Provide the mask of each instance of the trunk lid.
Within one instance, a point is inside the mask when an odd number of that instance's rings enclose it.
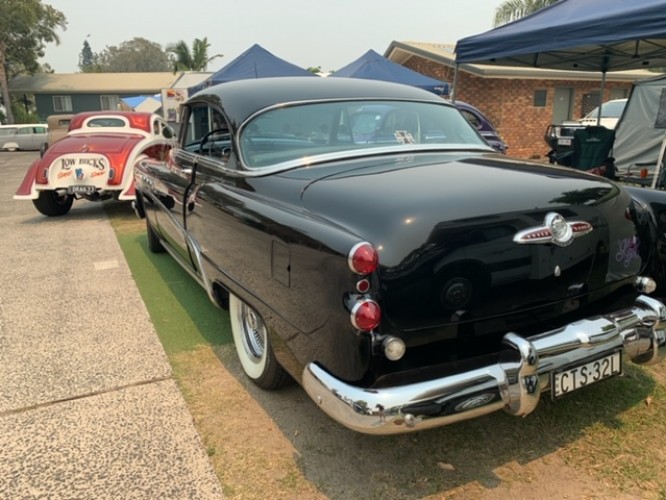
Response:
[[[351,230],[377,247],[380,255],[380,297],[384,316],[403,329],[416,329],[496,318],[523,317],[517,324],[525,324],[524,317],[541,310],[543,320],[580,307],[601,290],[623,282],[637,273],[641,266],[634,225],[625,215],[630,197],[614,184],[602,178],[572,171],[490,156],[445,154],[403,158],[392,162],[372,160],[360,161],[346,171],[312,180],[303,193],[302,200],[307,209]],[[543,226],[546,215],[554,211],[569,222],[580,221],[590,223],[594,229],[563,247],[553,244],[518,244],[513,239],[518,232]],[[510,327],[511,321],[504,321],[504,327]]]

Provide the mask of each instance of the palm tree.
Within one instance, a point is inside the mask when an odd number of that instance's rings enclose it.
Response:
[[[519,19],[557,2],[559,0],[506,0],[496,9],[494,21],[494,26],[498,26]]]
[[[181,71],[205,71],[209,63],[216,58],[223,57],[223,54],[216,54],[210,57],[208,55],[208,51],[210,44],[205,36],[203,39],[194,39],[191,50],[185,41],[181,40],[174,44],[171,44],[166,47],[166,51],[173,55],[174,72]]]

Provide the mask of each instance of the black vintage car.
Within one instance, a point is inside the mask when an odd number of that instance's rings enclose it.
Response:
[[[501,410],[523,417],[533,411],[542,396],[557,398],[621,372],[624,359],[643,364],[659,361],[666,351],[665,306],[650,295],[664,282],[666,193],[638,188],[632,191],[607,179],[571,169],[516,160],[494,152],[454,106],[423,90],[383,82],[327,78],[267,78],[226,83],[205,89],[189,99],[182,110],[179,144],[166,162],[145,159],[135,168],[137,214],[146,218],[150,251],[167,250],[207,291],[212,301],[229,305],[234,340],[245,374],[260,387],[273,390],[294,377],[325,412],[349,428],[370,434],[390,434],[430,428]]]

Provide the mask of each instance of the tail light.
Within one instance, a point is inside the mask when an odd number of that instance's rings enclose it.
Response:
[[[378,326],[381,320],[381,310],[378,304],[374,300],[366,299],[356,303],[352,309],[351,314],[351,321],[354,327],[364,332],[370,332]]]
[[[348,264],[350,269],[355,273],[362,275],[369,275],[377,269],[379,260],[377,252],[373,245],[367,242],[360,242],[351,249],[348,256]]]

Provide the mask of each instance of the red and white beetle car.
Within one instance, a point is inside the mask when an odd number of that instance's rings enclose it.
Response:
[[[174,143],[174,132],[163,118],[155,114],[143,112],[119,111],[80,112],[72,117],[67,134],[48,147],[41,158],[35,161],[30,167],[13,199],[31,199],[38,211],[46,216],[60,216],[68,213],[75,199],[86,199],[92,201],[99,201],[107,199],[130,200],[135,199],[133,168],[136,162],[148,158],[164,160]]]

